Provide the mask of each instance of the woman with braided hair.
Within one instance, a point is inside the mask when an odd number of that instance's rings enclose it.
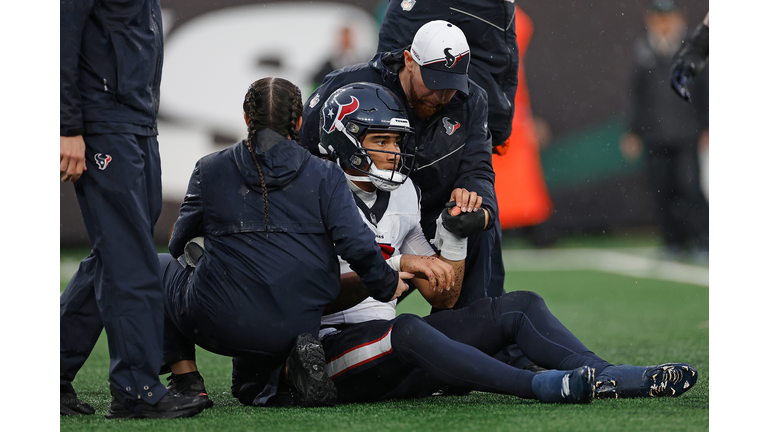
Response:
[[[346,184],[344,173],[336,164],[316,158],[295,142],[303,108],[300,89],[281,78],[263,78],[250,85],[243,106],[248,138],[224,150],[203,157],[196,163],[169,245],[170,254],[159,254],[165,290],[165,335],[164,372],[172,371],[169,387],[188,395],[206,393],[195,363],[195,344],[217,354],[245,359],[254,365],[255,380],[263,384],[289,378],[307,405],[329,405],[335,403],[336,391],[326,374],[309,374],[315,366],[324,372],[324,356],[317,338],[323,308],[338,296],[340,288],[338,254],[351,263],[373,297],[385,301],[398,297],[407,287],[396,271],[387,265],[371,231],[357,215],[356,206]]]

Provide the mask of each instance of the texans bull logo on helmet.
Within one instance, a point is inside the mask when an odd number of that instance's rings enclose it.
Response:
[[[337,109],[329,109],[323,113],[323,128],[326,133],[330,133],[336,129],[336,121],[341,122],[346,116],[355,112],[359,107],[359,100],[352,95],[350,103],[343,104],[337,99],[333,101],[337,104]]]

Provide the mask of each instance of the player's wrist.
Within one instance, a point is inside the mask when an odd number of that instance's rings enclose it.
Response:
[[[467,251],[467,245],[468,241],[466,237],[460,237],[444,229],[441,233],[441,239],[440,256],[451,261],[460,261],[466,259]]]
[[[386,260],[387,264],[393,269],[396,271],[400,272],[401,270],[401,266],[400,264],[402,255],[395,255],[397,256],[393,256]]]
[[[430,241],[437,249],[440,253],[440,256],[451,261],[456,261],[465,260],[467,253],[467,237],[460,234],[452,232],[447,228],[443,222],[444,215],[446,214],[447,209],[438,217],[435,235],[434,239]],[[450,217],[449,212],[447,217]]]

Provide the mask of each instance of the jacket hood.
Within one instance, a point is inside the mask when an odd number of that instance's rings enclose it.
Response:
[[[283,188],[294,179],[311,155],[308,151],[301,147],[294,141],[281,136],[275,132],[265,128],[257,134],[257,141],[261,141],[256,147],[256,153],[263,172],[268,191]],[[232,147],[232,156],[237,167],[246,184],[255,191],[262,192],[262,186],[258,170],[244,140]]]

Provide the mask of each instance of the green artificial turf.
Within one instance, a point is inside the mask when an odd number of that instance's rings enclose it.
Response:
[[[699,370],[698,384],[680,398],[593,401],[590,405],[549,405],[510,396],[473,392],[467,396],[446,396],[310,409],[294,408],[268,409],[243,406],[229,394],[231,359],[198,350],[198,364],[215,406],[190,419],[106,421],[103,417],[110,403],[107,380],[109,361],[105,335],[101,337],[95,349],[73,383],[81,398],[96,408],[96,416],[60,417],[60,430],[65,431],[101,430],[143,431],[149,428],[154,431],[505,431],[599,431],[606,430],[639,431],[659,430],[692,431],[709,430],[709,336],[708,287],[629,277],[590,271],[559,271],[537,272],[506,272],[506,290],[526,289],[540,293],[556,316],[595,353],[613,363],[654,364],[665,362],[688,362]],[[409,297],[399,307],[399,312],[427,314],[429,306],[417,294]],[[82,257],[83,252],[62,252],[62,260]]]

